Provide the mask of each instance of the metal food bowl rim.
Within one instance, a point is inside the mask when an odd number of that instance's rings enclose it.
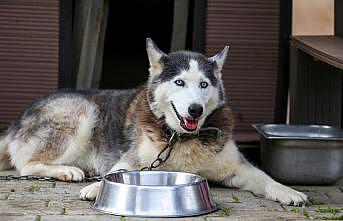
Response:
[[[282,136],[270,135],[266,133],[265,132],[261,127],[266,126],[297,126],[316,127],[320,127],[328,129],[335,129],[342,130],[339,128],[327,125],[319,125],[313,124],[309,125],[301,124],[251,124],[251,126],[257,130],[264,138],[269,139],[278,139],[291,140],[289,139],[296,140],[306,140],[311,141],[309,140],[324,141],[343,141],[343,137],[314,137],[294,136]]]
[[[134,170],[132,171],[119,171],[111,173],[105,175],[102,180],[105,182],[109,182],[110,184],[119,185],[139,187],[148,188],[154,188],[152,189],[161,188],[171,188],[180,187],[191,186],[199,184],[205,181],[208,184],[207,179],[199,175],[187,172],[171,171],[164,171],[160,170],[146,171]],[[109,176],[113,174],[134,173],[132,172],[145,173],[151,172],[154,173],[160,172],[167,173],[171,173],[176,174],[178,173],[190,175],[194,176],[199,177],[200,180],[193,182],[181,184],[169,185],[145,185],[129,184],[118,182],[112,181],[107,178]]]

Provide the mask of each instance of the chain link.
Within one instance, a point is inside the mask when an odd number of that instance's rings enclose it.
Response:
[[[5,176],[0,176],[0,180],[30,180],[47,181],[54,181],[57,179],[50,177],[39,176],[29,175],[22,176],[10,175],[3,175]]]
[[[0,178],[0,180],[4,180],[8,181],[13,180],[25,180],[34,181],[32,180],[41,181],[47,181],[52,182],[61,181],[63,181],[52,177],[44,176],[25,175],[24,176],[8,175],[1,175]],[[83,181],[64,181],[67,182],[72,182],[76,183],[83,182],[88,182],[101,181],[102,177],[100,176],[95,176],[91,177],[85,177]]]
[[[157,156],[157,158],[149,165],[151,166],[141,168],[141,171],[147,170],[150,171],[158,167],[163,163],[166,162],[169,157],[174,145],[175,144],[178,137],[177,133],[175,132],[173,132],[173,133],[169,140],[167,144]],[[164,158],[162,158],[162,156],[166,151],[166,154]]]

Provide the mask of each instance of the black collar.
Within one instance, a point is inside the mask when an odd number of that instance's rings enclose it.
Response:
[[[203,127],[199,129],[197,133],[177,133],[176,131],[177,136],[179,139],[185,141],[185,140],[198,139],[202,140],[205,139],[220,139],[222,133],[220,129],[216,127]],[[162,127],[162,136],[168,140],[169,140],[175,131],[168,126],[169,125],[164,124]]]

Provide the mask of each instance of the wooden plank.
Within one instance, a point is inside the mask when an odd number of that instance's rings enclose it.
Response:
[[[325,124],[340,127],[342,126],[342,87],[343,71],[331,66],[324,62],[312,59],[314,58],[297,48],[293,47],[291,49],[290,96],[290,123],[295,124]]]
[[[286,123],[287,119],[288,92],[289,90],[289,52],[290,44],[289,37],[291,33],[292,7],[292,1],[280,1],[280,21],[279,54],[279,64],[277,76],[277,82],[275,104],[274,123],[280,123],[278,124]]]
[[[194,3],[193,25],[193,34],[192,38],[193,38],[192,46],[192,50],[197,52],[204,53],[206,36],[206,24],[207,4],[207,0],[195,0]]]
[[[96,51],[96,58],[94,66],[94,72],[91,85],[92,88],[99,88],[102,73],[103,57],[104,47],[106,32],[108,18],[109,8],[109,0],[104,0],[103,13],[100,28],[98,39],[98,43]]]
[[[295,122],[297,117],[297,113],[296,109],[297,105],[297,101],[298,97],[295,95],[299,92],[297,92],[298,84],[297,75],[298,77],[298,49],[291,44],[290,47],[290,75],[289,73],[290,79],[289,87],[290,105],[290,114],[289,119],[290,117],[290,122]]]
[[[343,111],[342,107],[343,107],[343,78],[343,70],[340,70],[334,67],[328,67],[330,68],[332,77],[328,87],[327,86],[326,90],[331,92],[330,96],[331,100],[330,111],[330,117],[331,117],[330,121],[335,123],[334,125],[338,127],[343,127],[342,120],[343,122],[343,116],[342,118]]]
[[[301,51],[299,49],[299,53],[302,59],[300,60],[303,61],[299,63],[298,66],[301,67],[301,71],[298,72],[299,81],[298,96],[300,96],[299,103],[301,105],[298,113],[301,113],[299,120],[303,121],[300,123],[306,124],[306,122],[308,122],[307,124],[314,123],[309,121],[309,119],[313,118],[314,112],[311,108],[314,102],[315,97],[311,95],[311,91],[310,91],[312,78],[311,76],[312,66],[308,65],[308,62],[309,64],[311,58],[307,55]],[[310,112],[307,110],[311,110]]]
[[[75,73],[72,72],[72,63],[73,59],[72,54],[72,32],[73,10],[73,1],[67,0],[60,0],[60,6],[59,4],[60,9],[59,34],[60,39],[59,42],[59,65],[58,88],[73,88],[75,85]]]
[[[306,97],[301,101],[306,102],[306,100],[309,100],[308,105],[305,110],[305,108],[300,110],[300,111],[304,111],[304,117],[305,115],[304,123],[310,124],[314,124],[318,121],[316,119],[316,114],[318,111],[316,106],[317,100],[318,100],[320,95],[319,94],[320,92],[315,90],[316,84],[317,72],[318,68],[316,67],[315,63],[312,59],[312,58],[305,54],[304,55],[306,58],[306,63],[305,61],[302,65],[308,67],[308,71],[304,73],[299,72],[299,76],[303,76],[301,83],[306,84],[309,86],[307,88],[303,88],[303,92],[306,93]],[[301,90],[299,90],[300,92],[301,94]]]
[[[59,75],[59,52],[60,40],[59,23],[60,16],[59,9],[59,0],[48,0],[4,1],[0,2],[0,95],[0,132],[6,129],[20,114],[29,104],[40,97],[44,96],[48,93],[55,91],[58,87]]]
[[[261,0],[257,1],[247,0],[207,0],[206,34],[205,51],[207,56],[212,56],[224,47],[225,44],[230,45],[230,52],[224,66],[222,76],[228,105],[232,107],[234,114],[234,120],[235,124],[233,136],[235,140],[246,142],[252,141],[243,139],[252,137],[257,133],[250,125],[254,123],[273,123],[275,115],[276,99],[277,84],[278,84],[280,37],[280,1]]]
[[[102,57],[104,42],[104,38],[106,31],[106,26],[108,14],[108,0],[99,0],[87,1],[77,0],[75,3],[75,30],[74,34],[76,58],[74,70],[77,74],[76,87],[78,89],[83,89],[98,88],[102,69]]]
[[[188,16],[189,0],[174,0],[174,9],[173,28],[171,42],[171,47],[170,51],[186,50],[185,49],[186,44],[187,28]]]
[[[335,35],[339,36],[339,37],[343,38],[343,1],[341,0],[335,0],[335,31]]]
[[[304,51],[317,59],[327,63],[336,67],[343,70],[343,38],[335,36],[293,36],[292,41],[293,45]]]

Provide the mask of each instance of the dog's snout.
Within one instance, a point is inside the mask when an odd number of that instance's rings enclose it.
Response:
[[[201,116],[203,112],[203,107],[201,105],[197,104],[191,104],[188,109],[188,111],[191,117],[192,116],[193,118],[197,118]]]

